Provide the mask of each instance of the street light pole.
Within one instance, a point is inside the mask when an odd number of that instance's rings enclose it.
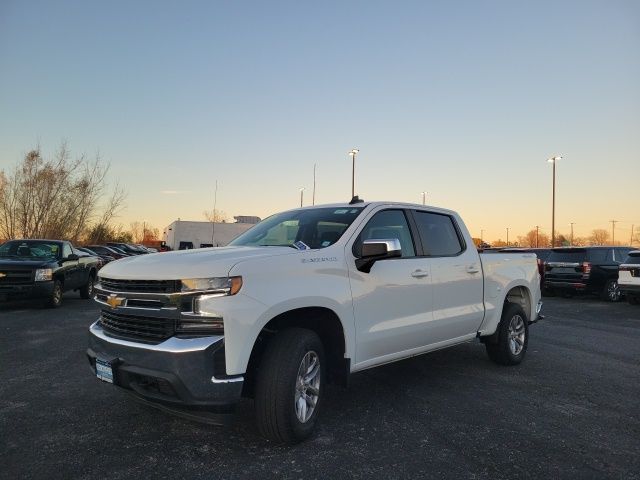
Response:
[[[483,235],[484,231],[485,230],[481,229],[481,243],[485,243],[483,241]]]
[[[313,177],[313,186],[312,201],[312,205],[315,205],[315,201],[316,185],[316,165],[314,162]]]
[[[507,227],[506,230],[506,243],[508,247],[509,245],[509,227]]]
[[[576,222],[570,222],[571,230],[571,235],[570,246],[573,246],[574,236],[574,231],[573,227],[575,223]]]
[[[562,158],[562,156],[555,156],[548,159],[547,161],[553,164],[553,176],[552,199],[552,248],[556,247],[555,246],[555,196],[556,174],[556,162]]]
[[[303,199],[304,187],[302,188],[300,188],[300,207],[304,206],[303,205]]]
[[[422,194],[422,205],[425,205],[426,203],[426,193],[428,192],[424,191],[420,194]]]
[[[616,246],[615,245],[615,224],[619,221],[615,220],[610,220],[610,221],[612,224],[612,245]]]
[[[536,248],[540,247],[539,246],[539,227],[540,226],[536,225]]]
[[[357,154],[359,153],[359,149],[353,148],[349,153],[349,154],[352,158],[352,199],[355,195],[355,159]]]

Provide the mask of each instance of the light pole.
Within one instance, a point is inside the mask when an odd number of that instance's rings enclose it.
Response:
[[[616,246],[615,245],[615,224],[619,222],[616,220],[610,220],[610,221],[612,224],[612,245]]]
[[[553,164],[553,176],[552,199],[552,240],[551,244],[553,249],[555,246],[555,195],[556,173],[556,162],[562,158],[562,156],[555,156],[548,159],[548,162]]]
[[[506,227],[506,243],[508,247],[509,245],[509,227]]]
[[[575,223],[576,222],[570,222],[571,231],[570,246],[573,246],[574,236],[574,231],[573,227]]]
[[[303,187],[301,188],[300,189],[300,207],[304,206],[303,205],[303,199],[304,187]]]
[[[536,248],[540,247],[539,246],[539,227],[540,226],[536,225]]]
[[[481,229],[481,238],[480,236],[481,240],[481,243],[485,243],[483,241],[483,235],[484,231],[485,230]]]
[[[427,192],[426,191],[422,191],[424,192],[421,192],[422,198],[422,205],[426,205],[426,196]]]
[[[352,158],[352,199],[355,195],[355,161],[356,155],[360,152],[358,151],[360,150],[355,148],[348,152],[348,153]]]
[[[313,186],[312,201],[312,205],[315,205],[315,201],[316,185],[316,165],[314,162],[313,177]]]

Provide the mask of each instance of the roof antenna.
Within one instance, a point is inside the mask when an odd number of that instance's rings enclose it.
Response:
[[[351,200],[349,203],[351,205],[355,204],[362,203],[365,201],[361,199],[360,199],[358,195],[355,195]]]

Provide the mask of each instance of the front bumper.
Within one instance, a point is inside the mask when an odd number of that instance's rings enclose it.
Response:
[[[53,281],[43,281],[41,282],[37,282],[26,284],[8,285],[0,284],[0,300],[7,299],[38,299],[50,297],[53,291]]]
[[[151,345],[114,338],[107,336],[98,321],[91,325],[89,333],[89,347],[86,352],[92,368],[95,374],[96,357],[110,362],[113,370],[114,384],[130,391],[145,401],[162,406],[166,410],[178,409],[205,410],[223,413],[230,412],[234,404],[240,401],[244,378],[240,375],[227,376],[225,371],[224,352],[224,336],[215,336],[184,339],[173,337],[157,345]]]

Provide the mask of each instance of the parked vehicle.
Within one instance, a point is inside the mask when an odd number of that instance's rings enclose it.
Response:
[[[544,289],[552,293],[557,292],[567,295],[578,293],[590,293],[598,295],[603,299],[614,302],[619,301],[621,297],[621,292],[618,286],[618,268],[631,249],[630,247],[564,247],[560,248],[554,248],[546,262],[545,271]]]
[[[80,252],[67,241],[49,240],[13,240],[0,245],[0,300],[5,300],[22,298],[31,299],[44,299],[49,307],[57,307],[61,305],[63,292],[71,290],[79,291],[82,298],[90,298],[93,293],[94,282],[97,276],[98,260],[94,257],[86,255],[80,257]]]
[[[86,247],[75,247],[78,251],[96,258],[99,260],[99,270],[103,266],[111,261],[115,260],[115,258],[111,256],[99,254],[92,250]],[[79,255],[82,256],[84,255]]]
[[[630,304],[640,304],[640,250],[629,251],[628,256],[620,266],[619,271],[618,283],[620,290],[625,296],[627,300]]]
[[[124,243],[114,242],[107,242],[107,246],[116,247],[122,250],[126,253],[130,255],[136,255],[147,254],[148,252],[133,245]]]
[[[93,251],[101,255],[104,255],[112,257],[115,259],[123,258],[129,256],[125,253],[116,249],[117,248],[98,245],[89,245],[85,248],[88,248]]]
[[[351,373],[479,338],[493,362],[512,366],[521,362],[527,349],[529,324],[538,320],[541,306],[536,258],[532,253],[479,254],[461,218],[453,211],[410,204],[378,202],[353,203],[310,207],[277,214],[258,224],[225,247],[128,258],[104,266],[95,292],[102,314],[90,328],[88,358],[98,378],[129,390],[150,404],[192,418],[204,409],[225,413],[243,396],[254,397],[258,427],[267,438],[294,443],[312,434],[323,399],[326,381],[344,384]]]

